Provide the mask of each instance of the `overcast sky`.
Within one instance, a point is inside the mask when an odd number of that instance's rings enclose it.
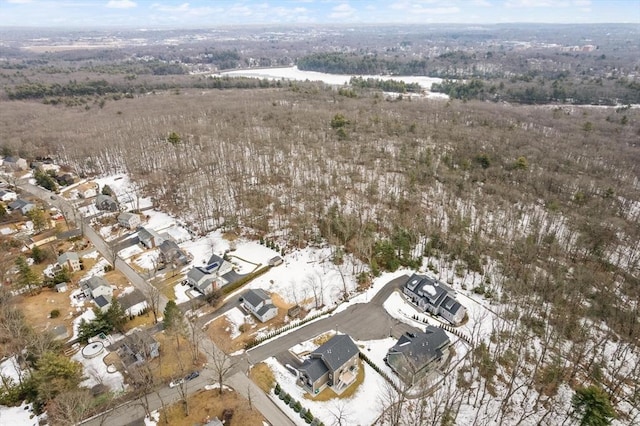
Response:
[[[221,0],[0,0],[0,26],[61,27],[98,27],[109,26],[145,28],[166,26],[173,27],[196,27],[201,28],[239,24],[296,24],[315,23],[319,24],[420,23],[489,23],[516,22],[555,23],[640,23],[640,0],[265,0],[259,1]]]

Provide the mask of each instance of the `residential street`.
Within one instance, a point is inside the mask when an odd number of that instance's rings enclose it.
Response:
[[[355,340],[372,340],[381,339],[391,336],[398,337],[404,333],[416,329],[393,318],[385,311],[382,303],[409,278],[405,275],[390,281],[367,303],[356,304],[339,313],[305,325],[292,332],[282,335],[243,354],[232,358],[234,367],[226,383],[246,398],[250,396],[253,404],[272,425],[285,426],[294,424],[266,394],[246,376],[251,364],[256,364],[272,356],[288,361],[292,359],[288,352],[288,348],[332,329],[349,335]],[[82,220],[82,227],[85,235],[103,256],[109,260],[110,247],[85,219],[81,219],[70,202],[61,197],[41,188],[22,181],[18,186],[25,191],[60,209],[68,220],[75,222]],[[126,425],[143,418],[145,414],[141,401],[137,399],[128,402],[108,412],[85,421],[84,425],[95,426],[107,424],[112,425]],[[199,377],[187,383],[187,393],[191,394],[214,382],[214,375],[211,369],[214,343],[203,334],[200,339],[202,351],[207,355],[208,363]],[[181,398],[177,388],[165,387],[147,395],[149,410],[153,411],[176,402]],[[122,259],[116,258],[115,265],[137,289],[145,295],[150,284]],[[234,295],[216,311],[199,319],[203,323],[239,305],[239,295]],[[160,311],[163,311],[168,299],[161,294]]]

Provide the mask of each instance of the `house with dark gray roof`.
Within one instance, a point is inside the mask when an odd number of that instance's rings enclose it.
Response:
[[[104,295],[99,295],[98,297],[94,298],[94,302],[100,310],[100,311],[104,313],[108,311],[110,306],[111,306],[112,297],[110,295],[106,294]]]
[[[99,210],[115,212],[119,210],[119,205],[112,196],[102,194],[98,194],[95,200],[95,205]]]
[[[202,294],[207,294],[214,290],[227,284],[229,282],[222,276],[224,275],[232,270],[233,265],[217,255],[213,254],[208,261],[207,265],[202,267],[193,267],[188,273],[186,279],[188,285],[189,285]]]
[[[9,204],[8,206],[11,210],[16,211],[16,210],[20,211],[23,215],[25,215],[31,210],[37,206],[35,204],[25,200],[21,199],[17,199]]]
[[[298,369],[297,383],[314,396],[328,386],[337,393],[341,393],[356,380],[359,361],[359,349],[348,335],[337,334],[310,354]]]
[[[159,256],[159,260],[166,265],[181,266],[188,264],[190,260],[189,257],[185,251],[181,249],[175,241],[167,239],[161,243],[158,247],[160,250]]]
[[[116,351],[126,368],[139,365],[147,361],[159,357],[159,352],[160,344],[152,335],[145,331],[136,331],[126,336]]]
[[[26,160],[22,158],[12,156],[8,156],[3,159],[3,164],[7,169],[12,170],[25,170],[28,168],[28,164]]]
[[[251,289],[244,293],[241,299],[244,308],[256,317],[260,322],[265,322],[275,317],[278,312],[278,308],[273,303],[270,295],[262,289]]]
[[[146,248],[151,249],[160,246],[166,239],[156,231],[150,228],[142,227],[138,232],[138,238],[141,244],[145,246]]]
[[[456,299],[454,290],[445,284],[433,278],[414,274],[408,280],[403,287],[403,293],[419,308],[434,315],[439,315],[454,325],[460,325],[466,314],[466,308],[461,305]]]
[[[407,333],[401,336],[393,347],[389,349],[385,361],[394,372],[400,376],[405,383],[412,385],[425,376],[429,372],[434,370],[440,366],[446,361],[451,343],[450,339],[443,329],[429,325],[427,325],[425,332]]]

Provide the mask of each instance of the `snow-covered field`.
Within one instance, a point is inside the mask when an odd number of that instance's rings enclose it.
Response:
[[[312,81],[321,81],[327,84],[334,85],[344,85],[349,83],[352,75],[333,74],[311,71],[307,71],[299,70],[296,65],[292,67],[258,69],[238,70],[223,72],[222,75],[237,77],[246,77],[263,78],[275,80],[281,79],[303,81],[307,80]],[[403,81],[406,83],[417,83],[426,90],[430,89],[433,83],[441,83],[443,79],[423,76],[401,76],[379,75],[361,75],[365,79],[371,78],[382,80],[392,80]]]
[[[84,365],[83,366],[83,373],[85,380],[79,384],[80,386],[90,388],[98,384],[102,384],[108,387],[111,391],[118,392],[125,390],[124,379],[123,375],[117,371],[111,373],[107,371],[107,366],[104,361],[104,359],[108,353],[106,350],[103,355],[102,355],[89,359],[84,358],[81,351],[79,351],[70,358]]]

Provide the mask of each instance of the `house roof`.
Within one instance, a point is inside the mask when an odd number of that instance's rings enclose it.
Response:
[[[16,194],[12,191],[0,190],[0,197],[2,197],[6,195],[11,194],[15,195]]]
[[[261,289],[250,289],[244,293],[242,297],[246,302],[252,306],[256,307],[261,303],[265,302],[271,298],[268,293]]]
[[[138,290],[139,289],[134,289],[134,290],[118,298],[118,300],[123,309],[126,310],[142,302],[146,301],[146,298],[143,293]]]
[[[77,253],[73,252],[67,252],[58,256],[57,262],[58,264],[62,264],[68,261],[68,260],[75,261],[79,261],[79,257]]]
[[[102,308],[110,304],[111,302],[111,298],[109,297],[105,297],[104,295],[100,295],[100,296],[94,299],[94,301],[98,307]]]
[[[117,219],[120,220],[128,221],[132,218],[134,217],[138,217],[138,218],[140,217],[136,214],[128,212],[123,212],[119,214]]]
[[[320,356],[330,370],[334,371],[338,370],[341,366],[359,352],[358,348],[348,335],[335,335],[311,354],[314,356]]]
[[[170,253],[177,251],[180,251],[180,246],[179,248],[178,244],[171,240],[165,240],[158,246],[161,252],[165,254]]]
[[[266,304],[256,312],[258,316],[262,316],[264,315],[272,309],[277,309],[275,305],[271,304]]]
[[[24,206],[29,205],[33,205],[33,203],[26,201],[22,199],[17,199],[9,204],[9,207],[14,210],[23,208]]]
[[[66,282],[61,282],[63,283],[59,283],[54,286],[55,289],[57,290],[68,287]]]
[[[111,196],[103,194],[98,194],[95,200],[96,207],[97,206],[101,206],[104,204],[113,205],[117,205],[116,201]]]
[[[453,315],[455,315],[461,310],[459,309],[463,309],[462,305],[456,300],[448,295],[447,296],[441,305],[441,308],[450,313]]]
[[[159,240],[163,240],[159,233],[154,230],[150,228],[149,228],[141,227],[138,232],[138,237],[140,241],[150,239],[153,237],[155,237],[157,241],[156,242],[158,244]]]
[[[308,377],[309,377],[313,383],[329,371],[326,365],[321,359],[317,358],[307,358],[299,368],[299,370],[305,372]]]
[[[404,354],[406,361],[412,365],[415,371],[419,370],[425,365],[438,358],[442,355],[442,348],[450,344],[450,340],[446,333],[440,328],[428,325],[424,333],[422,332],[415,333],[414,337],[407,334],[402,335],[395,345],[387,351],[389,354],[398,353]]]
[[[211,282],[215,280],[215,276],[209,272],[205,269],[200,267],[194,267],[188,272],[187,277],[190,280],[196,283],[197,288],[201,291],[204,292],[211,283]]]
[[[212,254],[207,263],[207,265],[219,264],[218,265],[218,266],[222,265],[222,264],[224,261],[224,259],[214,253],[215,254]]]
[[[94,290],[102,286],[110,287],[109,283],[103,278],[99,276],[94,275],[84,282],[84,284],[92,290]]]

